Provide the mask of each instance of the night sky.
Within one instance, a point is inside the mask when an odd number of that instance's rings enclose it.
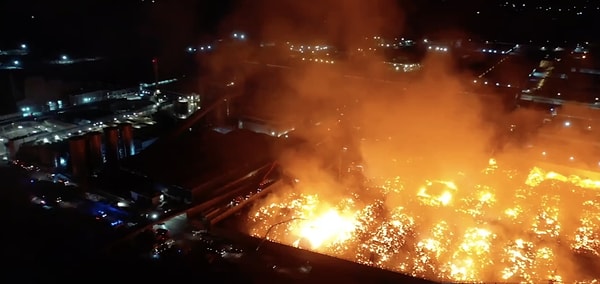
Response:
[[[66,49],[72,52],[88,53],[146,49],[156,49],[166,52],[172,47],[195,41],[199,35],[215,33],[221,18],[228,13],[229,1],[196,1],[192,0],[164,1],[152,4],[151,0],[141,1],[126,0],[122,1],[108,0],[73,1],[15,0],[2,1],[1,7],[0,32],[3,36],[2,41],[8,43],[28,42],[32,46],[38,46],[38,52],[51,53],[57,50]]]
[[[243,0],[181,0],[177,1],[153,0],[95,0],[83,1],[5,0],[0,3],[0,45],[24,42],[30,42],[45,52],[64,49],[75,50],[85,53],[121,51],[125,49],[155,49],[159,52],[168,53],[173,49],[212,36],[239,24],[250,30],[259,26],[264,29],[275,17],[287,17],[294,13],[301,16],[293,19],[300,27],[308,22],[319,23],[315,18],[305,17],[307,13],[296,13],[285,8],[296,6],[299,2],[291,0],[274,1],[270,0],[251,1]],[[454,31],[479,34],[485,36],[524,38],[535,37],[594,37],[593,28],[598,21],[600,11],[594,9],[596,4],[586,0],[565,1],[552,5],[563,6],[577,5],[586,7],[584,16],[559,16],[549,13],[517,13],[515,9],[499,8],[500,3],[527,3],[532,10],[537,5],[549,5],[547,1],[519,1],[427,0],[418,1],[392,0],[386,4],[397,2],[396,7],[384,7],[384,10],[398,10],[397,24],[391,21],[387,29],[396,33],[417,34],[427,34]],[[336,1],[323,1],[330,5],[313,5],[311,15],[322,14],[324,19],[342,8]],[[476,11],[483,12],[477,16]]]

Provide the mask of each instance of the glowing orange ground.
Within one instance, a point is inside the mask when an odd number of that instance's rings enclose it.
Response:
[[[457,281],[545,282],[550,281],[581,282],[597,282],[600,272],[582,271],[580,257],[600,261],[600,182],[576,176],[567,176],[534,167],[525,176],[514,170],[499,168],[495,160],[490,159],[489,166],[481,172],[470,176],[459,173],[454,180],[424,180],[417,184],[399,177],[370,180],[365,189],[354,191],[348,190],[336,197],[320,195],[318,186],[299,182],[297,187],[285,192],[275,193],[253,208],[248,217],[248,230],[251,235],[262,237],[275,241],[370,265],[436,280]]]

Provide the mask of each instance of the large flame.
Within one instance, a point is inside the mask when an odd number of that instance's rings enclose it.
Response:
[[[382,268],[399,271],[416,276],[447,281],[498,281],[507,282],[574,281],[595,282],[594,278],[573,271],[578,265],[577,256],[587,256],[597,262],[600,258],[600,203],[597,192],[599,181],[573,176],[569,176],[535,167],[525,176],[520,176],[516,171],[499,167],[495,159],[490,159],[488,167],[479,173],[468,175],[462,173],[454,180],[425,180],[423,185],[414,187],[400,177],[369,181],[365,189],[350,190],[343,196],[335,197],[320,195],[318,189],[295,188],[281,196],[273,197],[256,206],[249,216],[250,234],[283,243]],[[500,184],[493,182],[499,177],[504,181]],[[390,206],[390,199],[395,199],[397,204]],[[580,207],[567,207],[574,202]]]
[[[352,233],[356,227],[354,218],[351,216],[342,216],[337,210],[329,209],[328,211],[315,217],[299,227],[296,233],[300,238],[298,242],[302,239],[307,239],[310,243],[312,248],[319,248],[325,243],[341,243],[347,241],[352,237]]]

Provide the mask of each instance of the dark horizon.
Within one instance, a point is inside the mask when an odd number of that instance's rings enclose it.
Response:
[[[83,2],[28,0],[23,1],[9,0],[0,4],[2,14],[0,31],[3,36],[0,42],[1,49],[27,42],[35,52],[51,55],[62,52],[89,54],[144,53],[163,56],[180,51],[182,47],[210,38],[215,38],[234,29],[246,29],[258,34],[276,18],[280,9],[295,8],[285,1],[272,1],[266,0],[249,4],[242,0],[229,0],[225,1],[207,0],[203,1],[187,0],[172,2],[156,0],[118,1],[87,1]],[[520,41],[531,40],[598,40],[593,30],[598,23],[600,11],[590,6],[583,15],[554,14],[531,11],[515,11],[497,6],[505,1],[486,2],[467,0],[430,0],[417,2],[397,0],[398,5],[384,9],[395,11],[395,18],[385,19],[388,24],[383,28],[390,33],[397,35],[465,35],[477,38]],[[298,15],[302,17],[310,16],[301,26],[319,26],[320,21],[327,21],[338,12],[336,7],[330,5],[323,10]],[[528,5],[533,6],[537,4],[530,1]],[[586,5],[587,1],[581,0],[582,5]],[[296,22],[304,20],[298,17]]]
[[[197,41],[197,34],[214,34],[220,20],[220,15],[226,14],[228,8],[227,1],[203,1],[185,0],[175,3],[152,3],[152,0],[140,1],[87,1],[83,2],[57,1],[52,2],[36,0],[16,1],[11,0],[3,2],[2,32],[3,36],[2,45],[18,45],[26,43],[39,53],[50,54],[60,52],[80,53],[84,55],[144,52],[159,55],[175,51],[171,48]]]
[[[160,0],[101,1],[97,0],[81,2],[29,0],[20,1],[9,0],[0,3],[0,50],[13,49],[26,44],[30,54],[24,61],[38,62],[56,59],[65,54],[75,58],[100,56],[111,62],[96,68],[112,76],[100,76],[107,83],[135,81],[152,76],[150,68],[152,58],[159,58],[161,75],[194,75],[194,69],[202,68],[201,59],[189,56],[184,50],[189,46],[202,45],[227,36],[234,30],[246,32],[254,41],[290,38],[308,41],[318,39],[343,47],[344,43],[355,41],[348,36],[359,37],[374,31],[387,35],[446,39],[471,38],[478,40],[498,40],[521,43],[536,42],[570,43],[598,40],[598,34],[592,30],[600,23],[600,4],[597,8],[585,0],[570,2],[573,7],[586,7],[583,16],[576,12],[551,12],[540,9],[545,1],[529,1],[524,8],[508,1],[428,0],[417,2],[402,0],[376,1],[355,11],[346,11],[359,3],[353,0],[343,9],[333,2],[316,7],[301,5],[293,1],[199,0],[184,0],[175,2]],[[12,97],[3,96],[0,114],[15,111],[15,102],[22,97],[23,87],[14,82],[24,75],[20,72],[3,71],[0,80],[3,90],[10,90]],[[353,21],[341,16],[352,12],[358,20]],[[34,71],[51,77],[58,75],[48,71]],[[0,56],[0,59],[12,61],[16,58]],[[556,6],[569,9],[562,3]],[[144,74],[131,76],[134,72]]]

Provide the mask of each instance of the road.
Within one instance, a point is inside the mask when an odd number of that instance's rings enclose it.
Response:
[[[158,223],[153,224],[152,227],[155,230],[160,229],[164,229],[168,230],[170,235],[172,239],[176,240],[185,238],[186,234],[189,230],[189,224],[187,214],[186,212],[176,215]]]

